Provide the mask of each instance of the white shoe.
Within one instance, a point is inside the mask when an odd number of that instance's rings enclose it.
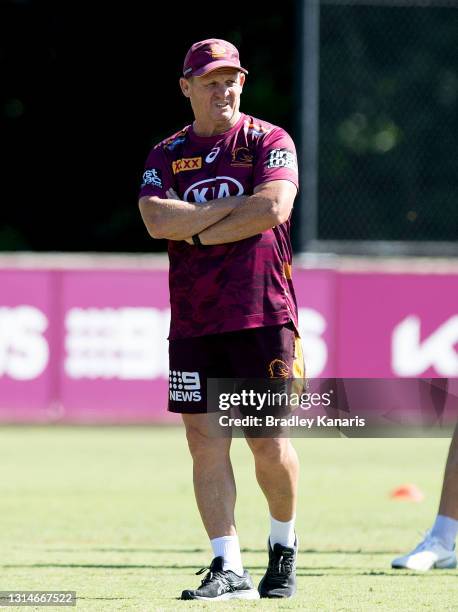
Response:
[[[451,550],[444,548],[440,540],[431,536],[428,531],[423,541],[411,552],[404,556],[398,557],[392,561],[392,568],[397,569],[408,569],[422,571],[427,571],[433,569],[444,569],[455,568],[457,565],[457,559],[455,549]]]

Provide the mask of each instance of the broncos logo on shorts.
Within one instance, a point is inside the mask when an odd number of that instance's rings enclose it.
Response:
[[[268,367],[268,373],[270,378],[290,378],[290,369],[288,365],[283,361],[279,359],[275,359],[271,361]]]

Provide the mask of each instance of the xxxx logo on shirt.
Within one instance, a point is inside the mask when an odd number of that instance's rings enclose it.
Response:
[[[183,171],[200,169],[202,166],[202,157],[195,157],[191,158],[183,158],[172,162],[172,169],[174,174],[176,174]]]
[[[238,196],[243,195],[244,189],[241,183],[237,180],[228,176],[216,176],[218,177],[197,181],[187,188],[183,195],[183,199],[188,202],[203,203],[216,199],[232,196]]]

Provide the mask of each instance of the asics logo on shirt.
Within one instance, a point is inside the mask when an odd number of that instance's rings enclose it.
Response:
[[[211,152],[206,156],[205,161],[207,163],[212,163],[220,152],[220,147],[216,147],[211,150]]]

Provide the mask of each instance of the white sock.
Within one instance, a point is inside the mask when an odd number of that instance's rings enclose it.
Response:
[[[230,570],[240,576],[244,575],[238,536],[234,536],[224,536],[212,539],[211,540],[211,544],[213,551],[214,557],[222,556],[224,559],[223,571]]]
[[[458,521],[450,517],[438,514],[436,518],[435,522],[431,530],[431,536],[439,539],[443,543],[444,547],[450,550],[453,550],[458,532]]]
[[[277,520],[270,516],[271,523],[270,542],[272,549],[276,543],[292,548],[295,542],[295,532],[294,528],[295,524],[295,515],[290,521],[282,522]]]

